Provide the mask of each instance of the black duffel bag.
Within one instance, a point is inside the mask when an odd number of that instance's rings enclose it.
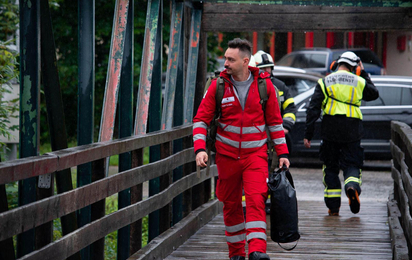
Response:
[[[298,227],[298,209],[296,193],[292,177],[288,168],[285,167],[272,173],[269,177],[268,186],[269,188],[271,205],[270,210],[270,216],[271,238],[274,242],[281,243],[288,243],[296,241],[300,238],[300,235]],[[288,249],[281,246],[285,250],[293,250],[296,246]]]

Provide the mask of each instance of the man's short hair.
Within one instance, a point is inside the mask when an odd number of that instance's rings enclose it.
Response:
[[[250,58],[252,51],[252,44],[248,41],[244,39],[236,38],[228,42],[228,46],[229,48],[238,49],[242,52],[244,53]]]

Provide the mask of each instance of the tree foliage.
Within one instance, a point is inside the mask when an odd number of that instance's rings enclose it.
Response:
[[[5,96],[11,92],[12,83],[16,83],[18,79],[18,61],[17,63],[18,53],[15,44],[15,32],[18,22],[18,9],[12,0],[0,0],[0,135],[10,139],[10,131],[17,130],[19,125],[11,125],[10,118],[17,118],[16,113],[18,110],[18,99],[5,100]],[[0,142],[0,146],[5,145]]]

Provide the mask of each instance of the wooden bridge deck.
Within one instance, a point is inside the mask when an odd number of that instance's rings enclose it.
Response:
[[[286,251],[270,240],[270,221],[268,215],[268,253],[271,259],[392,259],[392,255],[387,213],[387,204],[388,196],[393,184],[389,172],[363,172],[363,191],[361,197],[361,212],[355,215],[351,213],[348,206],[346,197],[342,197],[342,205],[339,218],[327,216],[327,210],[323,201],[323,194],[322,176],[319,170],[304,169],[293,171],[299,202],[299,223],[301,238],[296,248],[292,251]],[[181,246],[165,259],[167,260],[188,259],[208,259],[221,260],[228,259],[228,252],[224,234],[223,215],[219,214]]]

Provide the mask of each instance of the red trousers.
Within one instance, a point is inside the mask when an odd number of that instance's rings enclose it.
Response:
[[[247,240],[249,247],[249,253],[256,251],[266,253],[266,219],[265,204],[268,194],[267,180],[268,176],[268,163],[266,150],[262,150],[245,158],[235,159],[222,155],[216,153],[216,162],[219,176],[217,184],[216,193],[219,200],[223,202],[223,208],[224,220],[226,231],[225,231],[227,242],[229,249],[229,258],[236,256],[245,256],[245,243]],[[246,220],[245,222],[242,205],[242,189],[244,189],[246,201]]]

